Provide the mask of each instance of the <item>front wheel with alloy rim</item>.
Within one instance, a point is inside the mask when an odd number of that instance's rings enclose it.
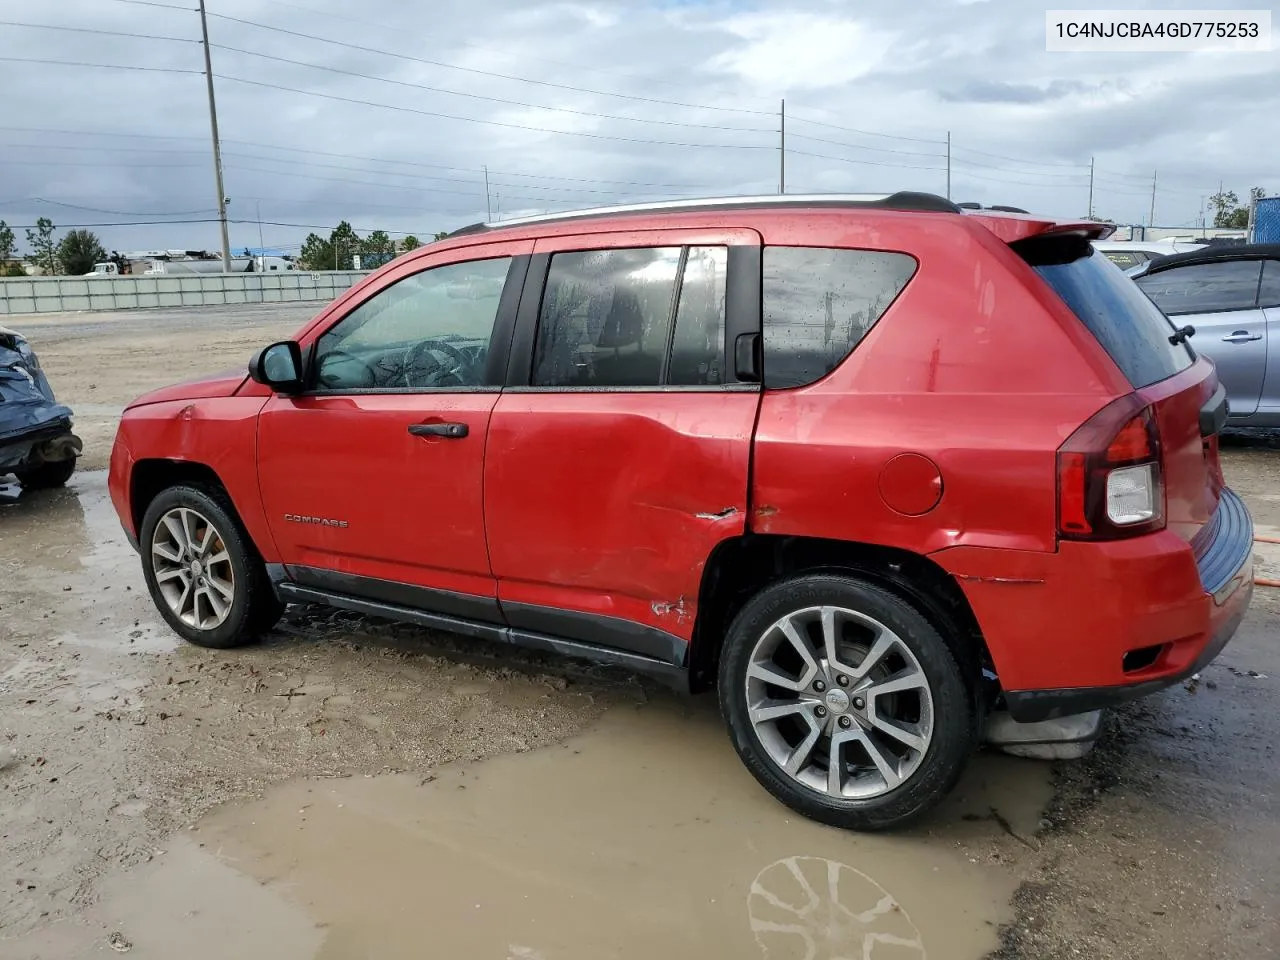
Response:
[[[155,604],[170,627],[194,645],[225,649],[246,643],[274,625],[283,610],[266,576],[265,567],[235,518],[215,492],[192,486],[174,486],[163,491],[151,502],[143,518],[139,540],[145,579]]]
[[[863,830],[903,826],[935,805],[954,786],[977,743],[977,724],[970,692],[955,652],[924,615],[898,595],[855,577],[815,573],[776,583],[759,592],[732,621],[720,662],[719,696],[735,747],[749,770],[773,796],[801,814],[831,825]]]

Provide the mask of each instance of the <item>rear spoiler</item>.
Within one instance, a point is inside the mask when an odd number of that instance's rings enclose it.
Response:
[[[965,210],[964,215],[979,222],[1005,243],[1011,243],[1040,236],[1078,236],[1091,240],[1104,240],[1111,236],[1117,228],[1114,224],[1089,220],[1063,221],[1052,220],[1042,216],[995,211],[991,208],[980,210]]]

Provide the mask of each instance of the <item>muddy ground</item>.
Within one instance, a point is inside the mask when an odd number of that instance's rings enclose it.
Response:
[[[292,332],[311,311],[303,305],[8,320],[31,337],[60,395],[75,408],[87,456],[68,490],[30,496],[0,486],[0,958],[281,958],[491,957],[524,960],[619,957],[1100,958],[1280,958],[1280,591],[1260,588],[1239,636],[1200,678],[1111,715],[1105,740],[1088,760],[1055,764],[979,754],[955,795],[923,825],[898,835],[858,836],[804,822],[770,800],[736,761],[710,698],[678,699],[634,677],[336,612],[296,606],[266,643],[227,653],[180,646],[155,613],[107,499],[103,469],[120,407],[148,387],[244,363],[256,346]],[[1233,440],[1224,457],[1230,482],[1247,497],[1261,533],[1280,536],[1280,443],[1256,437]],[[1264,575],[1280,576],[1280,552],[1260,544]]]

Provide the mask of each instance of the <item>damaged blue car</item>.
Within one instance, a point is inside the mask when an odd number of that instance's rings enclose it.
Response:
[[[9,329],[0,326],[0,476],[13,473],[26,490],[61,486],[70,479],[83,443],[72,431],[72,410],[58,403],[36,355],[24,337]]]

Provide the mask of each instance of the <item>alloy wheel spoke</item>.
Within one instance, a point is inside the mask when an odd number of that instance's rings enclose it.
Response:
[[[181,548],[175,549],[167,544],[157,542],[152,545],[152,551],[154,555],[158,556],[171,563],[177,564],[182,562],[183,558]]]
[[[205,560],[206,568],[225,562],[230,563],[229,553],[224,548]]]
[[[178,517],[171,513],[163,516],[163,522],[178,550],[180,556],[186,552],[189,546],[189,542],[183,524]]]
[[[190,510],[183,508],[180,512],[180,519],[184,534],[187,547],[190,550],[197,550],[196,523],[197,516]]]
[[[755,662],[748,667],[748,677],[789,690],[797,692],[804,690],[807,684],[789,677],[763,663]]]
[[[215,618],[219,620],[225,615],[229,603],[207,586],[202,588],[202,592]]]
[[[805,669],[799,681],[801,687],[807,687],[818,673],[820,669],[809,644],[797,629],[792,619],[788,618],[778,623],[777,628],[783,635],[801,658],[805,665]]]
[[[859,730],[857,736],[858,740],[884,780],[887,789],[891,789],[897,786],[901,781],[896,764],[892,763],[880,746],[865,730]]]
[[[928,683],[922,671],[915,667],[911,667],[898,673],[886,680],[872,684],[866,688],[866,692],[869,697],[877,697],[899,692],[927,689]]]
[[[158,583],[165,583],[176,578],[183,578],[184,582],[188,574],[186,569],[178,567],[173,567],[168,569],[156,571],[156,579]]]
[[[924,737],[914,730],[901,726],[875,714],[870,714],[869,719],[874,728],[912,749],[923,751],[927,745]]]
[[[802,741],[793,749],[784,766],[785,771],[792,776],[796,775],[805,765],[811,756],[821,734],[821,727],[810,719],[810,728],[808,733]]]
[[[216,532],[212,524],[206,524],[203,537],[202,537],[198,548],[198,552],[201,556],[205,555],[210,545],[216,534]]]
[[[852,672],[855,681],[863,681],[871,672],[889,653],[893,648],[897,640],[896,636],[877,624],[876,639],[862,660]]]
[[[749,716],[753,723],[760,723],[774,721],[789,716],[797,715],[808,716],[808,712],[814,708],[817,704],[804,701],[790,701],[766,700],[755,706],[749,707]]]
[[[227,602],[232,600],[234,594],[233,585],[213,576],[206,576],[206,583],[214,589],[210,593],[212,597],[214,591],[221,595],[221,599]]]
[[[836,734],[831,737],[829,750],[827,780],[827,794],[838,797],[842,795],[845,774],[844,747],[850,738],[847,734]]]

